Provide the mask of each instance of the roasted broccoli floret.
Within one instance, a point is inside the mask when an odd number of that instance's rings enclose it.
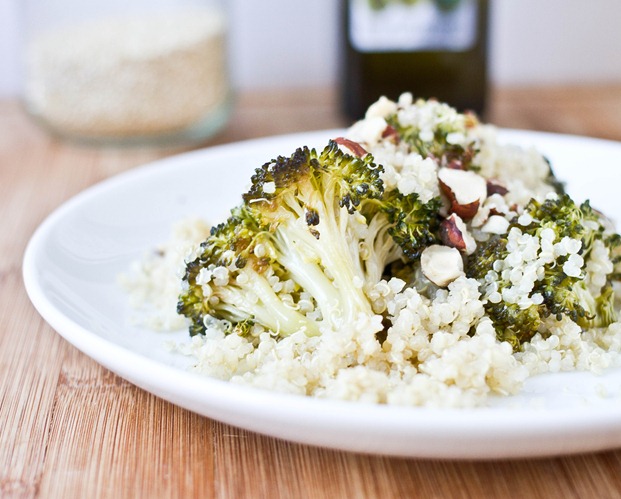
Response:
[[[396,189],[385,194],[381,202],[381,210],[388,215],[389,226],[388,232],[402,249],[408,261],[414,261],[418,259],[423,249],[437,241],[437,232],[440,220],[438,214],[442,205],[439,198],[432,199],[427,203],[421,203],[416,194],[402,195]]]
[[[381,279],[386,266],[398,260],[412,261],[419,257],[422,248],[435,239],[433,233],[440,205],[438,199],[423,205],[415,194],[404,196],[395,191],[385,192],[381,177],[382,167],[374,163],[371,154],[360,157],[344,153],[334,140],[321,152],[301,147],[290,157],[278,157],[257,169],[240,206],[234,209],[226,222],[214,228],[209,238],[201,245],[195,258],[188,262],[184,279],[186,287],[178,302],[178,312],[191,320],[190,333],[203,334],[211,321],[218,320],[243,333],[258,325],[284,336],[302,330],[311,335],[319,334],[321,326],[335,328],[356,322],[361,315],[372,316],[378,313],[367,294]]]
[[[292,306],[291,294],[296,291],[282,282],[287,272],[266,253],[263,241],[269,232],[248,208],[242,205],[232,211],[227,221],[213,228],[209,238],[201,244],[199,256],[187,264],[185,278],[190,284],[178,304],[178,312],[191,319],[190,331],[192,335],[205,332],[204,311],[209,310],[214,318],[226,320],[242,332],[251,327],[255,321],[277,330],[283,324],[309,328],[309,334],[317,332],[304,316]],[[273,285],[275,281],[281,283],[280,289]]]
[[[526,206],[523,213],[512,221],[507,235],[494,235],[486,241],[479,243],[476,250],[466,261],[466,275],[479,280],[483,294],[487,301],[485,307],[497,330],[499,339],[508,341],[517,349],[536,334],[545,319],[552,317],[560,321],[565,315],[583,328],[607,326],[615,320],[613,282],[617,277],[612,266],[605,266],[620,240],[619,236],[607,230],[601,217],[590,206],[588,202],[577,206],[566,193],[540,202],[533,200]]]

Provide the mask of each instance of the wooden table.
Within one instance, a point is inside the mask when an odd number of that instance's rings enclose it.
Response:
[[[93,148],[81,147],[57,141],[35,126],[22,112],[15,101],[0,101],[0,304],[0,497],[247,497],[315,497],[319,498],[390,497],[621,497],[621,451],[549,459],[484,462],[431,461],[358,455],[293,444],[246,432],[196,415],[151,396],[101,367],[68,344],[43,321],[30,304],[22,285],[21,260],[27,241],[40,222],[58,205],[93,183],[140,164],[177,152],[173,150]],[[581,134],[621,140],[621,85],[595,88],[502,89],[494,91],[488,119],[502,126]],[[336,97],[331,91],[295,91],[239,96],[236,109],[227,129],[207,145],[281,133],[345,126],[336,109]]]

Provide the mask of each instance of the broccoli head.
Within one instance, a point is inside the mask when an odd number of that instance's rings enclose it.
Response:
[[[578,205],[565,193],[541,202],[533,200],[526,206],[523,213],[512,221],[507,235],[493,235],[487,241],[478,243],[476,251],[469,257],[465,267],[467,276],[479,280],[484,295],[487,300],[485,307],[497,330],[499,339],[509,341],[517,350],[525,342],[530,340],[549,316],[561,320],[565,315],[583,328],[607,326],[616,319],[614,309],[614,294],[611,282],[615,277],[613,269],[596,278],[589,267],[602,267],[595,260],[603,254],[610,257],[620,238],[606,229],[604,221],[590,206],[588,202]]]
[[[200,245],[198,257],[187,263],[184,279],[188,286],[178,303],[177,312],[190,318],[190,334],[194,335],[205,332],[205,314],[207,310],[213,318],[225,320],[241,332],[247,331],[256,321],[276,330],[283,324],[294,324],[297,328],[305,327],[312,333],[317,333],[316,328],[291,304],[297,288],[286,285],[286,271],[266,252],[264,241],[270,230],[244,205],[234,209],[226,222],[212,228],[209,238]]]
[[[417,194],[413,193],[404,196],[395,189],[386,194],[382,200],[381,209],[387,214],[390,225],[388,232],[401,248],[409,261],[416,261],[424,248],[438,241],[437,233],[441,219],[439,215],[441,204],[440,198],[431,199],[428,203],[422,203]]]
[[[191,320],[190,334],[204,333],[210,321],[218,320],[243,333],[258,325],[284,336],[303,329],[309,335],[319,334],[321,327],[337,328],[341,325],[355,322],[361,315],[370,316],[379,313],[367,294],[381,279],[386,266],[398,260],[410,261],[419,257],[421,249],[433,239],[433,229],[440,205],[438,199],[426,204],[420,202],[415,194],[404,196],[395,191],[385,192],[381,177],[382,167],[375,164],[371,155],[360,157],[343,152],[336,141],[331,141],[320,153],[305,147],[296,150],[292,156],[276,158],[255,171],[249,189],[242,197],[242,204],[233,210],[227,221],[213,228],[211,234],[186,265],[185,288],[178,302],[178,312]]]

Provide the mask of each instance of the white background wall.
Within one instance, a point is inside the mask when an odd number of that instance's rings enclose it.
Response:
[[[621,82],[621,0],[490,0],[492,5],[490,63],[492,81],[501,84],[531,84],[605,82]],[[338,0],[229,0],[232,15],[231,42],[231,62],[233,82],[238,89],[328,85],[336,82],[337,72]],[[18,10],[21,0],[0,0],[0,95],[10,95],[19,92],[18,65]]]

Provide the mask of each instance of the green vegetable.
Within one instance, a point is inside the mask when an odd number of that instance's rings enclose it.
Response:
[[[509,256],[509,235],[497,235],[478,245],[476,251],[469,258],[466,264],[466,275],[480,281],[484,292],[492,286],[504,298],[489,301],[485,307],[497,330],[499,339],[508,341],[518,350],[524,342],[529,341],[539,329],[545,319],[551,316],[560,321],[565,315],[584,328],[606,326],[616,320],[612,282],[619,279],[614,271],[607,274],[606,282],[599,290],[589,283],[584,269],[591,259],[596,241],[600,241],[609,252],[615,251],[620,244],[620,236],[608,233],[602,219],[587,202],[577,206],[568,195],[562,194],[556,198],[540,202],[533,200],[525,207],[524,213],[533,218],[529,224],[517,217],[512,221],[509,232],[544,238],[551,236],[554,243],[568,241],[579,248],[573,257],[571,253],[558,255],[550,261],[544,264],[529,296],[541,295],[541,299],[525,307],[506,299],[506,291],[516,284],[509,279],[511,268],[503,272],[502,262]],[[570,258],[585,262],[578,273],[572,270]]]
[[[434,241],[440,204],[437,198],[426,204],[420,202],[416,194],[405,196],[395,191],[385,192],[381,177],[382,167],[374,163],[371,154],[362,158],[343,153],[332,140],[321,153],[305,148],[298,149],[291,157],[279,157],[256,170],[249,191],[243,195],[243,203],[233,210],[228,220],[213,229],[209,238],[203,242],[195,259],[188,263],[184,279],[186,288],[178,301],[178,312],[191,320],[190,334],[203,334],[211,320],[224,321],[231,329],[248,334],[257,324],[284,336],[302,329],[309,335],[319,334],[322,325],[334,328],[356,321],[361,315],[372,316],[377,313],[366,293],[380,281],[387,265],[399,260],[410,262],[416,260],[424,247]]]

